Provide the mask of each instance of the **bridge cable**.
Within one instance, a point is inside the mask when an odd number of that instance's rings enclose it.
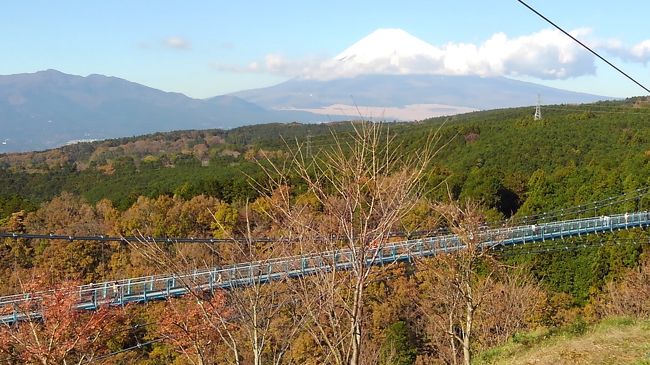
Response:
[[[507,246],[503,246],[492,248],[491,250],[495,255],[503,257],[510,257],[522,255],[533,255],[563,251],[571,251],[590,248],[597,248],[609,246],[632,245],[641,245],[645,240],[637,238],[616,238],[611,241],[601,239],[597,241],[589,242],[584,241],[582,242],[568,244],[565,240],[558,240],[551,243],[523,244]]]

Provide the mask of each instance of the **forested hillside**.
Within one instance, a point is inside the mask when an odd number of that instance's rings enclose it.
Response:
[[[530,108],[495,110],[411,123],[390,123],[390,127],[406,150],[416,147],[428,130],[440,128],[442,147],[431,175],[431,188],[439,198],[445,194],[437,185],[444,179],[456,197],[472,197],[508,216],[513,213],[525,214],[569,206],[610,196],[622,191],[646,185],[649,175],[647,164],[650,154],[647,143],[650,139],[650,104],[641,98],[617,102],[604,102],[590,105],[545,107],[543,120],[534,122]],[[26,199],[35,206],[65,191],[80,195],[92,204],[106,197],[122,210],[134,203],[138,196],[180,195],[186,197],[208,193],[230,202],[250,198],[252,193],[241,171],[254,175],[256,158],[273,154],[282,157],[287,145],[294,146],[296,140],[305,144],[309,139],[312,152],[332,144],[331,129],[344,134],[351,129],[349,122],[317,125],[277,124],[244,127],[231,130],[183,131],[90,143],[83,143],[43,152],[0,155],[0,197],[4,200]]]
[[[650,101],[633,99],[584,105],[544,106],[542,120],[533,120],[531,108],[493,110],[409,123],[385,123],[378,135],[366,134],[367,122],[312,125],[280,124],[244,127],[227,131],[183,131],[74,145],[50,151],[0,156],[0,227],[4,232],[79,235],[134,235],[162,237],[271,237],[281,242],[288,237],[306,244],[255,244],[245,240],[216,245],[176,244],[159,247],[149,242],[103,242],[6,238],[0,242],[0,292],[5,295],[36,287],[70,285],[208,267],[342,247],[340,237],[351,231],[350,246],[375,247],[383,242],[411,237],[421,230],[446,229],[466,237],[471,248],[473,232],[486,225],[514,224],[503,219],[522,221],[528,216],[609,198],[650,186]],[[129,306],[118,314],[99,313],[82,318],[92,324],[98,314],[118,333],[109,340],[82,344],[90,352],[109,363],[260,363],[304,364],[341,363],[355,351],[368,356],[368,364],[452,363],[463,356],[463,346],[471,343],[472,355],[505,342],[517,332],[539,328],[574,328],[613,315],[650,316],[648,233],[643,229],[562,240],[560,250],[546,253],[511,250],[488,255],[468,249],[468,253],[370,269],[362,276],[353,271],[276,283],[139,306]],[[374,155],[359,147],[365,140],[389,135],[395,140],[376,138],[375,152],[400,151],[390,169],[354,170],[354,163],[375,165]],[[456,280],[461,276],[477,295],[474,331],[465,344],[464,304],[468,297]],[[364,192],[346,227],[336,214],[354,199],[339,198],[333,191],[347,193],[350,186]],[[16,359],[22,347],[0,335],[0,359]],[[647,195],[615,208],[621,211],[648,210],[650,203]],[[308,168],[283,170],[297,155]],[[390,214],[396,198],[409,210]],[[372,229],[358,231],[355,225],[365,217]],[[438,137],[434,149],[426,148],[433,133]],[[357,338],[346,331],[351,324],[361,335]],[[76,358],[74,352],[49,359]],[[75,339],[62,336],[55,341],[70,343]],[[391,202],[373,209],[373,201]],[[604,214],[598,209],[584,214]],[[330,279],[337,286],[324,285]]]

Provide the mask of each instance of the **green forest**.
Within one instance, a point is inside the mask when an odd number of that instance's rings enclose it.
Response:
[[[414,149],[431,129],[441,129],[440,150],[431,172],[431,196],[442,197],[447,193],[437,187],[443,179],[457,198],[474,198],[505,216],[530,214],[601,199],[648,184],[649,132],[646,124],[650,108],[642,98],[575,106],[561,105],[544,108],[544,119],[534,122],[530,108],[495,110],[431,119],[413,123],[387,123],[405,150]],[[0,197],[2,204],[1,218],[8,216],[12,207],[20,206],[29,210],[65,191],[80,196],[91,204],[107,198],[120,210],[125,210],[141,196],[179,195],[187,198],[202,194],[214,196],[229,203],[253,198],[254,194],[247,181],[247,175],[257,174],[255,160],[274,153],[281,158],[285,149],[309,140],[313,152],[332,145],[332,130],[343,138],[350,130],[349,122],[314,125],[304,124],[247,126],[228,131],[184,131],[67,146],[57,150],[13,155],[0,155]]]
[[[319,124],[267,124],[224,130],[181,131],[73,145],[47,151],[0,155],[0,232],[77,235],[137,235],[161,237],[270,237],[278,240],[299,233],[311,247],[255,244],[194,245],[177,244],[154,248],[141,243],[71,241],[5,238],[0,243],[0,293],[7,295],[44,287],[57,288],[160,273],[168,268],[180,271],[294,254],[340,246],[317,235],[340,236],[347,226],[337,226],[335,213],[346,201],[335,199],[338,183],[354,186],[374,184],[363,198],[384,199],[414,195],[408,210],[385,221],[363,201],[356,209],[350,224],[367,214],[373,230],[356,232],[361,246],[418,236],[418,232],[443,228],[461,235],[486,225],[497,226],[523,222],[543,212],[560,211],[650,187],[650,99],[636,98],[590,104],[542,106],[542,120],[533,120],[533,108],[491,110],[405,123],[369,123],[382,128],[369,151],[400,151],[388,172],[348,180],[348,163],[374,161],[365,155],[358,157],[360,141],[365,141],[366,121]],[[68,335],[54,338],[63,346],[79,346],[64,353],[15,344],[17,338],[30,338],[18,330],[0,335],[0,360],[12,363],[79,361],[83,353],[92,353],[93,362],[112,364],[221,364],[293,364],[348,363],[355,352],[369,357],[368,364],[453,364],[463,357],[464,345],[473,356],[540,327],[553,331],[581,332],[590,324],[612,316],[648,317],[650,313],[648,233],[641,229],[568,239],[559,244],[567,249],[528,253],[535,250],[504,250],[487,256],[469,249],[467,255],[371,268],[362,279],[344,271],[331,276],[331,281],[356,283],[327,293],[318,277],[277,283],[123,308],[118,314],[107,308],[91,314],[70,313],[77,325],[49,307],[55,324],[67,326]],[[477,313],[472,337],[463,319],[466,291],[460,297],[444,296],[458,288],[450,278],[464,278],[481,299],[472,301]],[[610,208],[583,212],[584,216],[650,210],[650,197],[644,196]],[[332,306],[313,313],[307,289],[323,294],[322,302]],[[403,185],[422,158],[426,156],[413,191]],[[296,156],[304,158],[306,169],[281,169]],[[102,341],[89,341],[88,329],[105,326],[110,329],[94,336]],[[141,253],[159,248],[159,263]],[[351,315],[350,303],[364,307],[360,314]],[[302,226],[319,233],[305,233],[294,223],[303,219]],[[351,323],[358,338],[342,329]],[[330,180],[321,186],[320,174]],[[74,307],[61,298],[62,307]]]

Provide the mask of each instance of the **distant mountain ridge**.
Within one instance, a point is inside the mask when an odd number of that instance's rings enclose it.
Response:
[[[568,91],[502,77],[427,75],[379,75],[375,74],[330,80],[315,80],[295,79],[270,87],[243,91],[230,94],[269,109],[308,109],[321,108],[336,104],[355,104],[363,106],[384,107],[403,107],[416,104],[435,104],[479,110],[534,105],[539,94],[544,104],[562,104],[585,103],[609,99],[609,97]]]
[[[23,74],[0,76],[0,153],[48,149],[75,141],[113,138],[176,130],[199,129],[227,129],[244,125],[274,122],[315,122],[365,118],[409,121],[481,110],[534,105],[539,94],[543,104],[562,104],[587,103],[611,98],[583,93],[572,92],[502,77],[487,77],[471,75],[439,75],[440,49],[400,29],[378,29],[312,70],[312,75],[306,74],[273,86],[237,92],[205,99],[194,99],[179,93],[166,92],[115,77],[93,74],[85,77],[49,70]]]
[[[49,149],[74,141],[123,137],[163,131],[218,128],[225,129],[251,124],[275,122],[315,122],[374,117],[384,119],[414,120],[479,110],[533,105],[539,93],[544,104],[586,103],[608,98],[600,96],[566,91],[500,77],[421,75],[366,75],[328,80],[293,79],[274,86],[203,99],[193,99],[182,94],[162,91],[118,78],[99,75],[80,76],[70,75],[54,70],[47,70],[34,73],[0,76],[0,153]]]
[[[326,117],[299,111],[279,111],[269,110],[231,95],[218,96],[204,100],[191,98],[179,93],[165,92],[115,77],[92,75],[85,77],[66,74],[53,69],[34,73],[0,76],[0,153],[45,149],[59,146],[73,140],[103,139],[182,129],[230,128],[247,124],[278,122],[327,120]]]
[[[611,98],[603,96],[572,92],[488,74],[479,76],[463,69],[462,64],[457,68],[446,66],[442,50],[400,29],[377,29],[332,58],[323,62],[319,67],[284,83],[265,88],[243,91],[231,94],[270,109],[279,110],[301,110],[324,114],[334,114],[337,110],[348,111],[353,116],[357,110],[363,114],[381,115],[387,119],[411,120],[478,110],[535,105],[539,93],[544,104],[587,103]]]

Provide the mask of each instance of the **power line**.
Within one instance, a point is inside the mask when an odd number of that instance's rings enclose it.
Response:
[[[536,10],[530,6],[522,0],[516,0],[520,3],[560,31],[599,58],[610,66],[645,90],[647,92],[650,94],[650,89],[649,89],[636,80],[616,66],[586,45],[576,38],[559,26]]]
[[[500,246],[491,248],[491,252],[501,257],[510,257],[524,255],[534,255],[559,252],[575,251],[585,249],[595,249],[603,247],[611,247],[623,245],[629,245],[638,246],[647,241],[642,238],[615,238],[612,240],[606,240],[602,239],[595,241],[584,240],[567,244],[566,239],[562,240],[549,242],[545,243],[523,244],[508,246]]]
[[[164,338],[158,338],[141,343],[139,342],[135,345],[118,350],[95,358],[88,363],[100,361],[120,354],[134,350],[141,349],[145,346],[164,341]]]
[[[624,192],[618,195],[596,201],[580,204],[576,206],[567,207],[531,215],[520,217],[516,217],[512,220],[515,222],[532,222],[540,220],[548,220],[554,218],[560,218],[566,216],[579,214],[616,205],[621,204],[639,199],[639,200],[650,192],[650,187],[644,187],[628,192]],[[501,222],[510,222],[506,220]]]
[[[545,106],[544,109],[549,110],[567,112],[580,112],[609,114],[622,114],[636,116],[650,116],[650,112],[629,110],[628,111],[621,109],[614,109],[606,110],[602,108],[593,108],[586,106],[582,106],[579,108],[569,108],[571,109],[557,107],[553,107]]]
[[[169,243],[221,243],[244,242],[275,242],[282,239],[274,239],[265,237],[248,239],[244,238],[223,239],[217,238],[178,237],[163,237],[141,236],[103,236],[105,235],[89,236],[59,235],[51,234],[33,234],[11,233],[0,233],[0,238],[27,239],[67,240],[70,241],[88,241],[111,242],[124,242],[126,243],[141,240]]]

